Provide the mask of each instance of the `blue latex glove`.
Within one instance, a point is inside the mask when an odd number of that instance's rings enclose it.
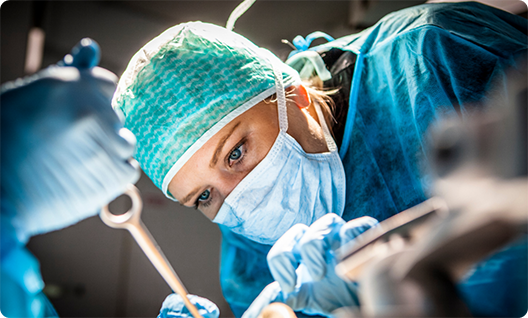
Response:
[[[139,175],[137,163],[130,159],[135,147],[135,138],[130,131],[122,128],[122,124],[111,107],[111,99],[116,86],[117,78],[113,73],[95,66],[99,62],[100,51],[96,42],[84,38],[58,65],[51,66],[32,76],[2,85],[1,93],[2,114],[1,119],[1,179],[2,217],[12,223],[20,241],[26,241],[30,236],[66,227],[99,212],[99,208],[121,194],[127,184],[135,182]]]
[[[370,217],[364,217],[353,220],[347,223],[335,214],[327,214],[316,221],[309,227],[302,224],[295,225],[278,240],[270,251],[267,258],[271,273],[276,281],[266,287],[243,315],[243,318],[256,318],[263,308],[272,302],[282,302],[288,305],[295,311],[300,311],[309,315],[319,315],[328,316],[333,311],[342,307],[359,305],[357,294],[357,284],[353,282],[347,282],[338,277],[334,269],[337,263],[334,251],[342,245],[351,241],[368,229],[377,226],[378,222]]]
[[[164,301],[161,308],[158,318],[193,318],[192,314],[189,311],[185,306],[183,301],[181,297],[177,294],[170,294]],[[188,295],[189,301],[194,304],[197,308],[200,314],[204,318],[218,318],[220,312],[218,308],[214,303],[207,299],[194,295]]]

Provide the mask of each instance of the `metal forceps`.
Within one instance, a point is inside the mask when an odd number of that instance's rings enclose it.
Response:
[[[197,309],[189,300],[187,296],[187,291],[172,267],[155,241],[141,220],[142,202],[138,189],[134,185],[129,184],[124,194],[128,195],[132,202],[132,207],[126,213],[119,215],[112,214],[109,210],[108,205],[104,206],[100,212],[100,216],[103,222],[110,227],[120,229],[125,229],[129,231],[140,247],[173,291],[181,296],[187,309],[196,318],[203,318],[199,313]]]

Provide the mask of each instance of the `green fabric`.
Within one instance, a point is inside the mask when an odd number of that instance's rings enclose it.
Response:
[[[272,63],[283,73],[285,87],[297,81],[298,74],[270,52],[257,46],[245,38],[222,27],[200,22],[191,22],[172,27],[143,47],[132,59],[120,80],[113,102],[113,107],[124,115],[124,125],[135,134],[137,141],[137,152],[135,156],[144,171],[159,188],[170,197],[166,188],[170,180],[191,155],[222,127],[242,112],[275,92],[275,80]]]

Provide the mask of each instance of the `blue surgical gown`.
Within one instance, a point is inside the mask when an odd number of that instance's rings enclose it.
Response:
[[[375,25],[359,33],[341,38],[313,49],[317,51],[334,48],[352,52],[356,57],[350,89],[348,114],[340,150],[346,175],[346,201],[343,219],[349,220],[366,215],[382,220],[424,201],[429,195],[430,179],[427,173],[425,142],[424,137],[430,124],[444,115],[453,114],[466,117],[471,107],[485,104],[491,88],[501,88],[507,70],[518,67],[519,59],[527,59],[527,20],[475,2],[449,4],[427,4],[406,9],[387,15]],[[526,239],[478,264],[458,287],[474,315],[495,316],[523,316],[527,308],[527,259]],[[231,232],[227,227],[220,226],[223,236],[220,273],[222,290],[235,315],[239,317],[263,288],[273,280],[266,263],[266,255],[271,247],[256,243]]]
[[[6,317],[22,317],[26,318],[41,317],[59,317],[52,305],[42,291],[44,286],[40,270],[40,265],[38,261],[25,246],[26,238],[20,238],[17,234],[12,223],[12,218],[14,211],[4,198],[1,203],[2,207],[0,217],[0,236],[1,240],[0,251],[0,313]]]

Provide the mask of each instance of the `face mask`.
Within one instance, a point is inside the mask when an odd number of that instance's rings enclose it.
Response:
[[[299,223],[310,225],[316,220],[327,213],[335,213],[341,216],[343,212],[345,200],[345,176],[343,166],[338,154],[336,145],[331,136],[319,106],[316,103],[316,109],[325,137],[330,152],[315,154],[307,154],[296,140],[286,133],[288,125],[284,90],[280,72],[275,72],[277,90],[280,132],[269,153],[233,190],[225,200],[213,222],[225,225],[236,233],[263,244],[273,244],[289,229],[295,224]]]

